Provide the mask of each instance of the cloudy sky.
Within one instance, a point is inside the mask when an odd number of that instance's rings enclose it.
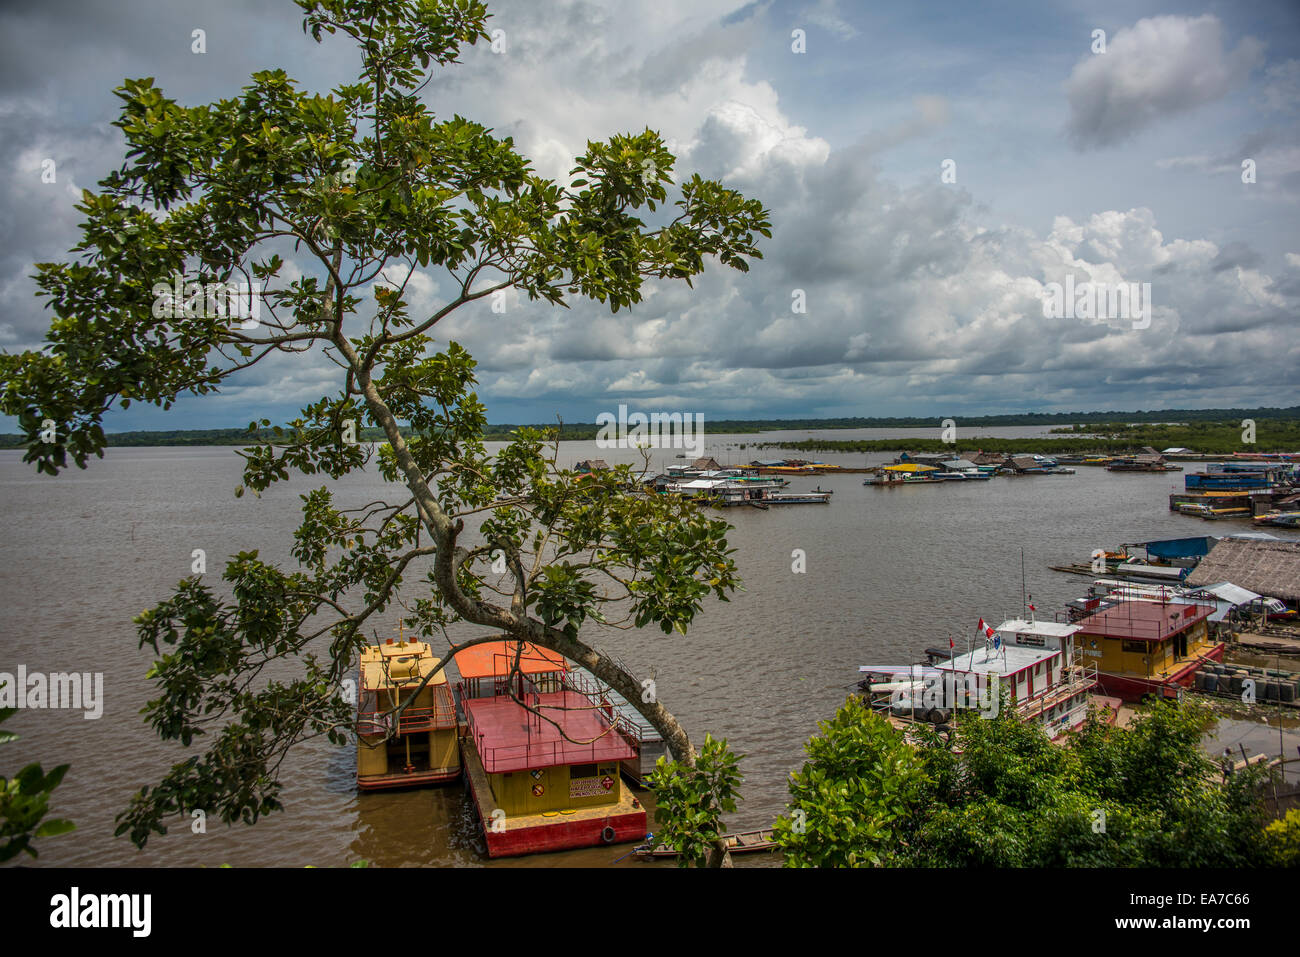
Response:
[[[697,171],[760,199],[772,210],[774,236],[749,275],[713,267],[694,288],[653,285],[639,307],[614,315],[593,303],[564,310],[513,300],[504,316],[479,303],[438,326],[440,338],[458,340],[479,360],[480,392],[493,422],[588,421],[624,402],[633,409],[702,412],[706,419],[1284,405],[1300,400],[1300,4],[1009,1],[991,12],[967,3],[689,0],[488,0],[504,49],[468,49],[462,65],[440,73],[424,94],[439,115],[464,114],[509,135],[542,174],[561,178],[588,140],[653,127],[679,156],[678,177]],[[128,77],[149,76],[185,105],[233,95],[257,68],[281,67],[306,88],[324,91],[356,74],[355,51],[337,39],[318,45],[302,34],[300,10],[287,0],[123,0],[111,3],[11,0],[0,15],[0,349],[37,347],[50,320],[29,277],[34,262],[63,258],[78,234],[74,201],[123,159],[112,88]],[[134,407],[109,419],[108,429],[239,426],[259,416],[281,421],[338,386],[336,369],[318,357],[293,357],[253,369],[218,396],[183,402],[170,413]],[[1072,275],[1074,283],[1150,283],[1150,323],[1118,317],[1045,317],[1043,294]],[[433,272],[415,285],[414,306],[435,309],[451,285]],[[206,30],[206,54],[191,52],[193,29]],[[55,160],[56,182],[42,183],[43,160]]]

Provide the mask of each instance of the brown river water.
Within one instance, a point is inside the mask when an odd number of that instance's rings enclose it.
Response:
[[[233,498],[242,462],[231,448],[113,448],[86,470],[38,477],[16,451],[0,451],[0,602],[0,672],[103,672],[103,714],[94,721],[73,710],[22,710],[4,725],[22,738],[0,750],[5,774],[30,760],[72,766],[53,800],[53,812],[77,822],[76,832],[40,843],[39,866],[341,866],[361,858],[382,866],[610,866],[630,845],[490,862],[482,855],[470,803],[460,786],[360,795],[354,790],[355,752],[319,741],[302,746],[283,766],[285,810],[251,826],[226,827],[213,818],[199,835],[181,820],[141,852],[113,833],[114,819],[139,787],[155,782],[186,750],[159,741],[138,714],[153,690],[145,677],[152,654],[139,648],[131,618],[165,597],[190,571],[193,548],[207,552],[207,582],[217,589],[226,556],[256,547],[264,559],[287,563],[301,494],[322,484],[319,477],[295,477],[258,497]],[[833,489],[831,504],[723,511],[746,589],[726,604],[711,602],[684,637],[645,631],[585,631],[586,638],[657,681],[658,696],[699,743],[709,731],[744,755],[744,801],[728,823],[734,830],[766,826],[786,807],[786,778],[803,763],[803,743],[849,694],[860,664],[909,663],[928,646],[966,642],[981,616],[994,623],[1021,612],[1021,549],[1028,590],[1041,615],[1050,616],[1083,591],[1087,579],[1049,571],[1047,565],[1084,560],[1093,549],[1128,542],[1249,530],[1249,522],[1210,522],[1169,512],[1167,494],[1182,487],[1182,474],[1119,474],[1079,466],[1075,474],[889,489],[862,486],[863,475],[796,477],[789,490]],[[751,436],[708,436],[707,452],[726,462],[782,457],[776,450],[754,450]],[[332,484],[351,506],[382,495],[384,483],[372,471]],[[632,463],[639,453],[570,442],[560,448],[561,466],[589,457]],[[1277,750],[1278,732],[1232,725],[1232,736]],[[803,455],[854,467],[888,461],[892,455]],[[839,433],[835,437],[934,436],[935,430]],[[806,552],[806,574],[792,573],[793,550]],[[673,451],[655,451],[653,466],[677,463]],[[1037,429],[1002,428],[999,436],[1042,435]],[[763,442],[809,433],[766,433]],[[617,866],[646,866],[629,857]]]

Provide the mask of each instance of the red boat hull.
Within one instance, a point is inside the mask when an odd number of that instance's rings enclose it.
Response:
[[[489,856],[494,858],[643,841],[646,835],[646,813],[642,811],[613,815],[599,819],[565,821],[562,816],[554,823],[525,828],[514,828],[497,833],[486,827],[485,834]],[[605,829],[612,829],[612,837]]]

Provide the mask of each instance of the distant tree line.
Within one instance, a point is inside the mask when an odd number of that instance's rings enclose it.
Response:
[[[1049,449],[1052,453],[1100,454],[1113,455],[1134,453],[1148,446],[1160,449],[1179,447],[1207,455],[1225,455],[1241,452],[1292,452],[1300,450],[1300,418],[1267,418],[1261,410],[1252,415],[1243,414],[1241,419],[1226,421],[1196,421],[1177,424],[1131,424],[1111,423],[1089,427],[1053,430],[1068,437],[1034,438],[962,437],[961,427],[971,425],[969,421],[960,422],[956,442],[945,442],[938,428],[933,438],[857,440],[811,439],[795,441],[752,443],[757,448],[779,448],[810,452],[860,453],[894,451],[972,453],[978,451],[998,453],[1028,453]],[[1253,442],[1245,442],[1241,422],[1245,417],[1254,421]]]
[[[1285,408],[1170,410],[1123,412],[1020,413],[952,418],[960,429],[1017,426],[1061,425],[1060,434],[1082,433],[1106,438],[1052,439],[1052,448],[1062,451],[1118,452],[1148,444],[1183,445],[1211,453],[1242,451],[1241,420],[1252,419],[1257,423],[1260,450],[1292,451],[1300,447],[1300,406]],[[943,417],[851,417],[795,419],[706,420],[709,434],[742,434],[775,431],[833,430],[883,428],[941,428]],[[279,441],[283,435],[270,428],[228,429],[133,431],[106,434],[108,446],[238,446]],[[487,426],[483,438],[488,441],[511,441],[519,429],[536,428],[561,441],[595,439],[599,428],[595,423],[555,423],[538,425],[504,424]],[[878,451],[898,449],[898,439],[849,441],[819,440],[780,443],[780,447],[816,451]],[[981,439],[976,444],[985,451],[1026,451],[1041,447],[1042,439]],[[933,440],[909,440],[909,447],[921,452],[954,448],[937,437]],[[23,435],[4,433],[0,435],[0,448],[21,448],[26,444]],[[381,428],[360,428],[356,437],[362,442],[385,441]],[[974,448],[970,441],[961,442],[962,447]]]

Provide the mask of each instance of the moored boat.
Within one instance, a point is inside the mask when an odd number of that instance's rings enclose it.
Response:
[[[638,799],[621,781],[620,764],[637,759],[641,729],[627,722],[620,709],[597,694],[560,655],[525,642],[486,642],[460,651],[454,660],[462,678],[458,690],[467,725],[463,746],[467,783],[482,826],[488,854],[495,857],[631,842],[645,837],[646,813]]]
[[[1079,658],[1095,664],[1100,685],[1106,693],[1134,702],[1149,694],[1163,695],[1191,685],[1196,672],[1209,661],[1222,661],[1226,645],[1210,637],[1207,621],[1218,609],[1214,604],[1160,602],[1128,599],[1101,609],[1077,622],[1074,640]]]
[[[733,855],[761,851],[773,851],[779,847],[772,829],[761,829],[724,835],[727,842],[728,852]],[[657,858],[669,858],[677,856],[675,849],[664,843],[653,844],[647,843],[636,847],[635,852],[640,859],[647,860]]]
[[[939,648],[928,651],[933,667],[912,666],[884,671],[865,665],[859,670],[886,679],[879,682],[868,680],[863,690],[872,707],[889,715],[891,722],[904,727],[910,722],[947,723],[955,709],[972,708],[997,709],[1001,703],[995,697],[1004,687],[1009,691],[1011,704],[1020,720],[1038,725],[1053,740],[1081,726],[1087,717],[1091,694],[1097,687],[1097,670],[1091,663],[1076,659],[1072,639],[1079,626],[1030,619],[1008,619],[995,629],[981,625],[980,646],[961,653],[954,648],[952,656],[943,661]]]
[[[357,786],[363,790],[407,787],[452,781],[461,775],[461,765],[454,700],[443,671],[432,672],[439,660],[428,643],[389,640],[386,644],[366,647],[361,655],[357,724]]]

